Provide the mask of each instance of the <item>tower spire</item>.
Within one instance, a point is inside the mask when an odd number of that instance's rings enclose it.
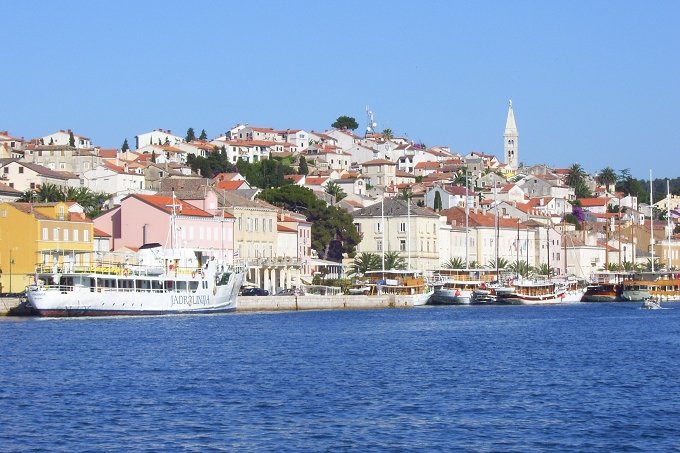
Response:
[[[509,100],[509,104],[504,135],[504,162],[513,169],[518,169],[518,146],[519,136],[514,116],[512,100]]]

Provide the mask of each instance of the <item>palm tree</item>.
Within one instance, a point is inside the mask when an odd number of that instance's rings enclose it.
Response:
[[[516,261],[510,264],[508,268],[513,272],[518,275],[525,277],[528,276],[530,269],[526,261],[520,260],[521,261]]]
[[[27,190],[23,192],[21,196],[16,200],[19,202],[33,202],[39,199],[35,191],[31,189],[27,189]]]
[[[495,259],[490,260],[486,267],[488,267],[492,269],[504,269],[508,267],[510,263],[507,259],[500,257],[499,257],[497,263]]]
[[[453,257],[446,261],[443,265],[443,267],[447,269],[464,269],[465,267],[465,261],[460,257]]]
[[[597,178],[600,184],[606,185],[607,190],[610,190],[610,186],[616,183],[618,178],[615,171],[610,167],[606,167],[602,169]]]
[[[553,269],[546,263],[544,263],[534,268],[535,273],[542,276],[551,276],[553,272]]]
[[[622,264],[622,270],[625,271],[632,271],[636,270],[636,265],[629,261],[624,261]]]
[[[64,201],[64,195],[60,187],[50,183],[45,183],[38,189],[36,193],[38,201],[43,202],[51,202]]]
[[[380,256],[373,253],[363,252],[355,257],[354,262],[350,266],[350,273],[353,274],[363,275],[366,271],[377,270],[381,269],[382,265],[382,261]]]
[[[330,180],[326,185],[325,192],[333,197],[333,201],[332,204],[334,204],[346,197],[346,194],[338,184]]]
[[[390,251],[385,253],[384,257],[385,261],[385,269],[401,270],[406,269],[406,262],[399,252],[394,251]]]
[[[393,137],[393,131],[389,128],[387,128],[382,131],[382,136],[384,140],[391,140]]]
[[[576,188],[579,183],[583,181],[585,174],[583,167],[580,164],[576,163],[569,168],[569,172],[567,176],[565,181],[568,186]]]

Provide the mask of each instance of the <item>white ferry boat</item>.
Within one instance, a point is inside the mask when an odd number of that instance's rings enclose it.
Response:
[[[434,287],[434,292],[428,303],[431,305],[470,305],[474,296],[474,291],[480,288],[485,289],[497,276],[496,271],[485,269],[441,269],[435,272]]]
[[[118,256],[107,261],[96,260],[87,266],[42,267],[37,270],[34,285],[29,286],[26,293],[29,303],[40,315],[54,317],[73,316],[154,315],[192,313],[212,313],[236,310],[236,297],[244,279],[246,269],[222,265],[213,257],[207,257],[191,249],[166,249],[157,244],[143,246],[133,258]]]

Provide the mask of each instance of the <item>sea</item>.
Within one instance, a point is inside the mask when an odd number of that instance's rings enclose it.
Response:
[[[77,318],[73,319],[0,318],[0,452],[143,451],[320,451],[621,452],[680,451],[680,304],[667,303],[663,310],[641,310],[638,303],[606,303],[551,306],[427,307],[375,310],[290,312],[152,317]]]

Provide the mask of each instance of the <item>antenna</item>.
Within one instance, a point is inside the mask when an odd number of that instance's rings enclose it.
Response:
[[[375,120],[375,116],[373,111],[371,111],[369,106],[367,104],[366,109],[367,117],[367,121],[366,134],[368,134],[375,133],[377,128],[377,123]]]

